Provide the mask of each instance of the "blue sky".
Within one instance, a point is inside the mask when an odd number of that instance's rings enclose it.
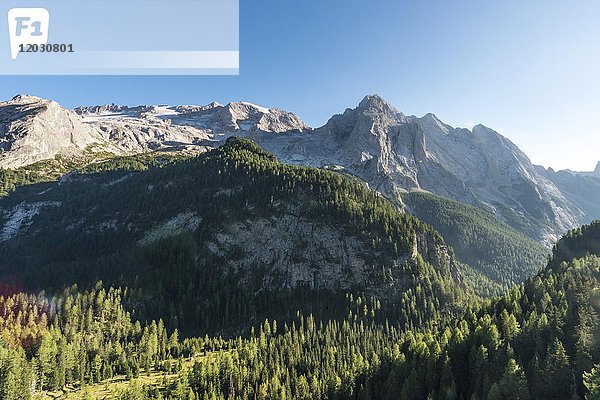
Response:
[[[7,99],[18,93],[27,93],[54,99],[66,106],[112,103],[127,104],[199,104],[245,100],[295,112],[312,126],[321,126],[331,115],[355,106],[365,94],[378,93],[406,114],[422,115],[430,111],[451,125],[469,127],[479,122],[496,129],[521,147],[535,163],[560,169],[592,170],[600,159],[600,50],[600,1],[557,2],[553,1],[406,1],[390,0],[366,1],[313,0],[295,1],[267,0],[240,0],[240,76],[164,77],[0,77],[0,98]]]

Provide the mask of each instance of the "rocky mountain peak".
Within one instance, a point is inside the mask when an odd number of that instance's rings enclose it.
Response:
[[[214,101],[216,102],[212,102],[205,107],[207,108],[213,108],[222,107],[223,105],[218,102]]]
[[[404,115],[400,112],[392,105],[380,96],[376,94],[365,96],[358,106],[355,110],[362,114],[376,114],[383,115],[404,117]]]
[[[50,103],[50,101],[41,99],[33,96],[21,95],[17,95],[10,100],[5,102],[0,102],[0,131],[4,137],[8,130],[8,124],[18,119],[31,117],[45,110]]]
[[[473,126],[473,128],[471,129],[473,133],[490,134],[498,134],[494,130],[480,123]]]
[[[433,113],[430,112],[426,114],[420,119],[435,121],[436,122],[440,122],[441,124],[441,120]]]
[[[440,132],[444,134],[448,134],[453,128],[452,126],[446,124],[439,119],[435,114],[431,113],[427,113],[422,117],[417,119],[419,123],[423,128],[424,131],[433,133],[434,132]]]
[[[0,103],[0,168],[16,168],[43,160],[53,158],[58,154],[68,156],[80,154],[89,146],[93,144],[103,143],[101,136],[85,125],[78,115],[62,107],[56,102],[29,95],[19,94],[9,101]]]
[[[362,141],[366,140],[370,142],[386,141],[388,136],[390,127],[399,125],[408,122],[407,118],[393,106],[375,93],[374,95],[368,95],[353,109],[347,108],[343,114],[337,114],[330,118],[326,125],[318,130],[329,132],[339,139],[337,140],[352,141],[359,147],[363,146]]]
[[[465,203],[486,208],[531,237],[550,243],[563,232],[577,225],[584,214],[570,202],[556,185],[539,172],[524,153],[511,141],[492,129],[480,124],[470,129],[452,127],[430,113],[422,117],[406,116],[376,94],[365,97],[355,109],[346,109],[344,113],[333,116],[324,127],[316,129],[313,134],[286,138],[286,144],[280,144],[273,140],[258,141],[260,145],[273,152],[282,160],[313,166],[338,166],[369,183],[372,187],[395,199],[405,190],[421,189]]]
[[[16,104],[39,103],[48,103],[52,101],[44,99],[35,96],[24,94],[18,94],[12,98],[9,102],[9,103]]]
[[[269,108],[247,102],[231,102],[225,106],[217,106],[207,111],[206,115],[212,122],[212,126],[217,126],[224,131],[255,131],[281,133],[293,131],[300,132],[310,129],[299,117],[292,113],[274,108]]]
[[[270,114],[270,108],[264,107],[253,103],[241,101],[242,102],[230,102],[227,106],[228,109],[233,111],[242,112],[248,114],[256,113],[265,114]]]

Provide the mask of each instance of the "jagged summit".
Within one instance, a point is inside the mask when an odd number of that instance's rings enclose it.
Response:
[[[431,113],[427,113],[422,117],[418,119],[419,123],[423,126],[425,130],[433,132],[438,131],[442,133],[447,134],[454,128],[451,126],[441,121],[435,114]]]
[[[366,181],[374,188],[394,198],[409,190],[424,190],[465,203],[486,208],[531,237],[550,243],[565,231],[579,224],[584,213],[570,202],[552,180],[538,172],[527,156],[509,140],[492,129],[480,124],[470,129],[456,128],[444,123],[431,112],[422,117],[406,116],[376,94],[365,97],[357,107],[333,116],[324,126],[315,130],[313,135],[280,138],[268,136],[254,138],[263,147],[285,161],[304,165],[342,169]]]
[[[377,112],[387,114],[397,114],[404,115],[400,112],[392,105],[380,96],[376,94],[365,96],[356,109],[360,112]]]
[[[49,102],[50,100],[43,99],[39,97],[31,95],[25,94],[17,94],[9,101],[13,103],[35,102]]]
[[[379,151],[382,143],[387,141],[390,133],[389,127],[396,126],[406,123],[407,117],[377,94],[367,96],[354,108],[347,108],[343,114],[337,114],[331,117],[325,125],[315,131],[320,140],[327,141],[326,136],[333,136],[333,140],[343,145],[344,149],[337,152],[350,153],[341,156],[359,157],[365,159],[370,159],[372,154]]]
[[[443,123],[442,122],[434,113],[430,112],[428,112],[422,117],[420,118],[423,120],[429,120],[434,121],[439,123]]]

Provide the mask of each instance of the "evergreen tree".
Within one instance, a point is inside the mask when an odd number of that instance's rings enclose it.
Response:
[[[546,360],[544,368],[544,376],[545,384],[544,391],[546,398],[559,400],[562,399],[567,399],[571,397],[572,377],[568,356],[563,345],[559,339],[555,338],[548,347]]]
[[[596,365],[591,371],[584,374],[584,382],[586,389],[587,387],[588,392],[586,396],[586,400],[600,400],[600,368]]]

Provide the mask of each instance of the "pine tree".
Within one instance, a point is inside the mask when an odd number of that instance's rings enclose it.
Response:
[[[526,377],[521,368],[513,358],[510,358],[507,366],[499,385],[500,391],[504,400],[528,400],[529,396]]]
[[[583,377],[585,386],[588,391],[586,396],[586,400],[600,400],[600,366],[597,365],[589,372],[584,373]]]
[[[502,396],[502,392],[499,385],[497,383],[493,383],[487,395],[487,400],[505,400]]]
[[[545,384],[544,391],[546,398],[558,400],[571,398],[572,374],[570,368],[569,359],[563,345],[559,339],[555,338],[553,342],[549,346],[547,352],[547,356],[544,368],[544,376]]]

